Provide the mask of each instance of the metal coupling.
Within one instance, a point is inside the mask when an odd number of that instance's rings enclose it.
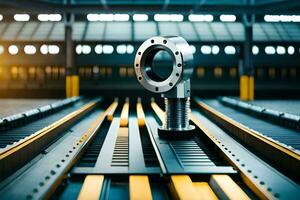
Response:
[[[134,65],[136,76],[141,85],[148,90],[155,93],[161,93],[161,95],[164,99],[165,103],[165,117],[162,125],[158,131],[160,137],[172,139],[191,137],[194,126],[189,124],[190,106],[190,95],[191,91],[190,84],[190,78],[192,75],[194,67],[193,60],[193,55],[189,44],[181,37],[176,36],[166,37],[156,36],[158,37],[153,37],[145,41],[139,48],[136,55]],[[156,73],[152,66],[155,55],[160,51],[164,51],[168,53],[172,60],[172,71],[167,77],[163,78]]]

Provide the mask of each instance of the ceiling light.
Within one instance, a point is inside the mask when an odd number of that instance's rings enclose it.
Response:
[[[236,20],[236,16],[234,15],[221,15],[220,18],[221,21],[226,22],[235,22]]]
[[[111,45],[103,45],[103,53],[106,54],[112,54],[114,50],[113,46]]]
[[[215,45],[213,45],[212,48],[212,52],[214,55],[218,54],[220,50],[219,46]]]
[[[94,49],[96,54],[102,54],[103,50],[102,45],[98,44],[99,45],[96,45]]]
[[[88,14],[87,17],[88,21],[97,21],[98,19],[98,14]]]
[[[134,14],[133,16],[133,20],[136,21],[147,21],[148,19],[148,15],[144,14]]]
[[[282,46],[277,46],[276,50],[277,54],[282,55],[286,53],[286,51],[284,47]]]
[[[293,46],[289,46],[287,50],[287,51],[289,55],[293,55],[295,52],[295,48]]]
[[[24,50],[25,54],[32,55],[36,53],[36,47],[32,45],[25,45]]]
[[[257,55],[259,53],[259,49],[257,45],[256,47],[255,44],[252,48],[252,53],[253,55]]]
[[[120,54],[125,54],[126,52],[126,45],[118,45],[116,49],[117,53]]]
[[[234,46],[228,45],[230,46],[226,46],[224,49],[225,54],[232,55],[236,53],[236,48]]]
[[[18,52],[19,51],[17,46],[15,45],[10,45],[8,49],[9,53],[12,55],[16,55]]]
[[[276,53],[274,52],[276,52],[274,47],[272,46],[266,46],[265,49],[265,53],[269,55],[272,55]]]
[[[28,14],[15,14],[14,16],[14,20],[17,21],[29,21],[30,17]]]
[[[127,14],[114,14],[114,21],[129,21],[129,15]]]
[[[205,55],[210,54],[211,54],[211,47],[207,45],[203,45],[200,50],[201,50],[202,55],[203,54],[207,54]]]
[[[127,45],[127,49],[126,50],[127,54],[132,54],[134,52],[134,48],[133,45]]]
[[[48,54],[48,46],[44,44],[44,46],[43,44],[40,48],[40,52],[45,55]]]
[[[48,48],[49,54],[58,54],[60,50],[59,46],[55,45],[49,45]]]

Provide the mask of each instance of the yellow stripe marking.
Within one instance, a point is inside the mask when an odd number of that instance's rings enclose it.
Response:
[[[112,103],[110,107],[111,107],[110,110],[107,115],[107,119],[108,121],[112,121],[116,108],[117,110],[118,102],[116,101]]]
[[[131,175],[129,178],[130,200],[151,200],[152,198],[151,188],[149,182],[148,176],[142,175]]]
[[[121,114],[120,121],[120,126],[123,127],[127,126],[128,125],[128,121],[129,107],[129,99],[126,99],[126,103],[125,101]]]
[[[80,191],[79,195],[77,199],[80,200],[98,200],[100,196],[103,183],[104,177],[103,175],[87,175],[85,179],[82,187]]]
[[[118,130],[118,136],[124,137],[128,137],[128,128],[126,127],[120,127]]]
[[[141,102],[138,102],[136,107],[137,111],[138,125],[141,126],[145,126],[145,116]]]
[[[207,182],[194,182],[193,184],[197,191],[199,196],[203,198],[201,199],[210,200],[218,200],[218,198],[211,188]]]
[[[212,175],[209,183],[212,188],[221,200],[222,199],[241,200],[250,200],[250,199],[246,193],[227,175]]]
[[[151,101],[151,106],[154,111],[160,119],[162,122],[164,120],[165,114],[163,110],[153,101],[152,103]]]
[[[186,200],[194,200],[201,199],[195,187],[194,187],[193,183],[188,175],[172,175],[171,178],[170,189],[172,194],[175,199]]]
[[[249,93],[248,89],[249,89],[248,87],[249,83],[249,79],[247,75],[244,75],[240,76],[240,99],[243,100],[247,101],[249,97],[248,95]]]

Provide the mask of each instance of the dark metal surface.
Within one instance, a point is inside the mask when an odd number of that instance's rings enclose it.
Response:
[[[4,182],[1,183],[0,186],[1,199],[18,199],[23,198],[39,199],[47,197],[47,194],[53,190],[54,188],[58,186],[57,183],[68,170],[70,169],[71,165],[78,157],[87,143],[87,142],[82,143],[84,144],[78,143],[82,137],[91,125],[96,119],[103,110],[97,110],[90,114],[79,123],[69,128],[64,133],[65,136],[63,137],[54,144],[55,148],[50,148],[45,155],[41,155],[39,160],[27,167],[22,176],[12,181],[8,185]],[[93,134],[97,132],[101,128],[99,123],[93,133]],[[77,142],[79,145],[75,146]]]
[[[266,198],[271,199],[297,199],[300,194],[300,189],[299,185],[292,181],[269,165],[258,157],[251,153],[243,146],[237,141],[233,139],[230,135],[225,132],[203,115],[197,111],[193,111],[194,118],[198,121],[197,126],[201,128],[215,143],[218,148],[222,150],[223,153],[241,174],[244,181],[250,186],[258,189],[259,192],[256,194],[263,193]]]
[[[299,133],[292,130],[275,125],[237,111],[221,104],[216,100],[204,100],[204,105],[202,105],[200,99],[196,99],[197,103],[201,103],[201,110],[218,125],[223,128],[252,152],[269,163],[271,165],[292,179],[298,182],[300,175],[299,169],[300,165],[299,158],[299,149],[294,149],[297,147],[299,139]],[[212,110],[205,106],[206,105],[216,110]],[[287,145],[293,145],[295,148],[289,146]],[[229,118],[229,119],[223,117],[223,115]],[[230,121],[231,119],[235,122]]]
[[[100,108],[89,113],[74,124],[60,132],[61,137],[57,140],[53,141],[51,145],[22,168],[18,169],[15,173],[0,183],[0,191],[1,199],[39,199],[43,198],[60,199],[76,199],[83,186],[84,179],[88,175],[104,175],[104,181],[101,190],[100,199],[128,199],[130,195],[130,187],[129,180],[131,176],[140,175],[146,177],[149,182],[153,199],[172,199],[172,188],[168,187],[170,183],[170,176],[179,175],[184,175],[190,178],[192,182],[209,182],[210,175],[217,174],[225,174],[234,180],[251,198],[286,199],[294,199],[300,195],[299,185],[289,179],[250,151],[202,114],[195,110],[192,114],[192,122],[197,126],[195,138],[183,140],[164,140],[158,137],[157,130],[160,121],[154,117],[159,116],[149,110],[149,102],[143,104],[146,117],[146,126],[139,126],[136,113],[135,104],[131,102],[128,119],[129,123],[127,127],[120,127],[120,117],[121,109],[117,107],[112,121],[107,121],[106,114],[101,108],[106,106],[107,101],[102,101]],[[119,130],[127,130],[128,127],[128,137],[123,131],[121,135]],[[87,132],[92,133],[87,137]]]
[[[42,151],[47,147],[54,142],[59,138],[63,136],[62,132],[84,117],[88,113],[94,109],[97,104],[101,101],[101,98],[98,98],[91,103],[87,105],[82,109],[77,112],[75,111],[69,115],[62,119],[60,119],[59,123],[53,123],[52,126],[48,126],[48,128],[43,129],[38,132],[33,133],[31,138],[25,138],[14,145],[9,146],[1,151],[0,168],[1,171],[0,178],[2,180],[10,175],[23,166],[36,156],[42,153],[47,153],[47,151]]]
[[[36,119],[32,122],[26,125],[20,126],[22,127],[15,128],[11,130],[6,130],[8,131],[2,130],[0,133],[0,150],[19,141],[19,140],[23,139],[28,136],[29,136],[37,131],[42,129],[46,127],[60,119],[83,106],[86,101],[82,101],[78,103],[77,102],[74,106],[58,111],[60,112],[50,114],[50,115],[41,119]],[[10,126],[7,123],[6,126]],[[12,126],[9,127],[13,128]]]
[[[258,118],[238,111],[229,107],[223,105],[217,101],[215,100],[205,100],[204,102],[211,106],[220,112],[231,118],[236,121],[256,131],[261,134],[287,146],[291,149],[295,151],[300,149],[300,132],[298,131],[289,129],[269,122],[262,120]]]
[[[183,140],[174,141],[164,140],[159,137],[157,131],[157,127],[159,126],[154,117],[150,116],[146,116],[148,132],[152,135],[155,143],[153,145],[157,146],[157,153],[161,156],[164,167],[165,166],[167,174],[212,174],[236,173],[236,171],[231,167],[222,162],[220,156],[217,162],[216,161],[217,153],[210,149],[203,143],[198,138]]]

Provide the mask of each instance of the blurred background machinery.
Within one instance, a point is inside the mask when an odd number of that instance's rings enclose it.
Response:
[[[71,90],[68,84],[74,81],[74,91],[79,90],[79,78],[81,94],[90,94],[96,91],[126,90],[126,89],[142,91],[140,86],[136,82],[132,65],[136,51],[140,44],[150,37],[158,35],[180,35],[188,41],[192,49],[196,66],[192,79],[193,89],[203,96],[212,96],[224,94],[238,95],[240,79],[243,86],[248,84],[255,85],[256,94],[265,97],[285,95],[296,97],[299,93],[299,47],[300,36],[299,23],[299,6],[297,1],[285,1],[281,0],[267,1],[262,0],[254,1],[169,1],[82,1],[78,0],[50,1],[29,1],[25,3],[16,0],[11,1],[1,1],[0,18],[0,83],[1,96],[27,96],[60,97],[64,96],[67,81],[67,89]],[[168,62],[168,55],[157,55],[157,63]],[[250,86],[250,96],[254,96],[252,90]]]

